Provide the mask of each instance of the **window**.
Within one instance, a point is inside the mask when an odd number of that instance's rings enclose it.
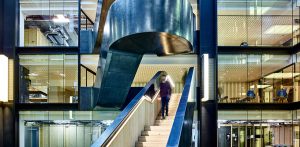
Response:
[[[19,141],[20,147],[46,147],[50,146],[57,147],[67,146],[72,147],[84,147],[91,146],[93,142],[95,142],[103,132],[113,121],[119,113],[119,111],[19,111]]]
[[[46,46],[78,46],[78,42],[79,20],[78,13],[78,0],[61,0],[57,1],[45,0],[20,0],[20,15],[19,22],[20,20],[19,37],[19,46],[23,47]]]
[[[224,103],[283,103],[294,102],[299,101],[297,92],[299,88],[298,83],[299,77],[300,75],[298,62],[294,59],[295,55],[283,55],[261,54],[241,54],[227,55],[218,55],[218,94],[219,102]]]
[[[299,8],[297,2],[293,0],[278,0],[274,1],[266,0],[241,0],[237,1],[227,0],[218,0],[218,46],[241,46],[242,44],[246,44],[250,46],[293,46],[299,42]]]
[[[20,77],[19,82],[19,86],[20,103],[78,103],[78,55],[73,55],[59,54],[57,55],[19,55],[20,63],[19,71]]]
[[[254,147],[281,146],[299,146],[299,118],[297,118],[299,115],[299,110],[290,111],[270,110],[243,110],[239,111],[235,110],[236,111],[218,111],[218,146],[221,147],[233,146],[248,147]]]

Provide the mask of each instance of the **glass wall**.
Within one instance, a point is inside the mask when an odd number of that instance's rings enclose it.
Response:
[[[300,74],[299,55],[282,55],[260,54],[237,54],[227,55],[218,55],[218,88],[219,102],[224,103],[281,103],[294,102],[299,101],[299,88],[300,88],[298,83]]]
[[[218,147],[272,147],[276,146],[293,147],[299,147],[299,110],[290,111],[270,110],[244,110],[238,111],[218,111]]]
[[[19,46],[23,47],[45,46],[78,46],[79,16],[79,0],[62,0],[58,1],[46,0],[19,0],[20,7],[19,22]]]
[[[238,46],[242,45],[251,46],[291,46],[297,44],[299,41],[299,4],[298,0],[278,0],[274,1],[268,0],[241,0],[237,1],[227,0],[218,0],[218,46]]]
[[[19,87],[20,103],[78,103],[78,55],[56,54],[58,55],[19,55],[19,76],[20,74],[19,83]]]
[[[19,141],[20,147],[87,147],[91,145],[113,121],[120,111],[20,111],[19,114]]]

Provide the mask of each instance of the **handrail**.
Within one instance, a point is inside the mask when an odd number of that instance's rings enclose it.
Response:
[[[178,147],[180,142],[180,139],[182,131],[185,118],[185,114],[187,106],[188,99],[190,94],[192,82],[194,68],[192,67],[191,67],[188,72],[183,91],[181,97],[175,117],[170,134],[167,144],[167,147]]]
[[[159,79],[162,73],[162,71],[158,71],[153,77],[146,85],[132,100],[124,109],[116,118],[114,121],[102,134],[91,146],[92,147],[96,147],[105,146],[116,133],[133,111],[137,104],[138,106],[139,102],[144,96],[150,88],[152,85],[157,84],[158,81],[159,83]]]
[[[84,68],[95,76],[96,76],[96,72],[95,72],[84,65],[82,64],[79,65]]]
[[[82,8],[81,11],[83,13],[87,20],[89,20],[91,23],[91,25],[94,25],[94,23],[90,18],[85,12]]]

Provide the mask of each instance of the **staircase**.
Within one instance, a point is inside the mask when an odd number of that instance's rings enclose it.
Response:
[[[181,94],[172,94],[172,96],[169,103],[169,116],[166,116],[165,120],[164,118],[163,120],[160,112],[157,117],[153,126],[146,126],[144,127],[144,131],[142,131],[141,136],[139,136],[137,144],[136,142],[136,147],[165,147],[168,141],[168,140],[173,123],[175,117],[179,102]]]

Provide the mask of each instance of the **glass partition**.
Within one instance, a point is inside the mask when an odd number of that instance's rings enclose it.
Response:
[[[23,47],[46,46],[78,46],[79,22],[79,0],[63,0],[59,1],[45,0],[20,0],[19,3],[20,8],[19,19],[19,46]]]
[[[298,117],[296,116],[297,111],[271,110],[241,110],[239,111],[236,110],[232,111],[218,111],[218,147],[265,147],[284,146],[286,147],[299,146],[299,134],[297,134],[299,123],[294,120]]]
[[[81,87],[93,87],[96,80],[96,76],[99,60],[99,55],[95,54],[81,54],[80,57],[81,57],[80,70],[81,74],[80,77]]]
[[[295,102],[299,101],[299,84],[298,84],[300,73],[299,69],[299,64],[297,59],[299,55],[282,55],[260,54],[235,54],[229,55],[226,54],[222,55],[218,55],[218,98],[220,103],[286,103]]]
[[[221,46],[292,46],[298,43],[299,37],[299,2],[295,0],[279,0],[275,1],[265,0],[243,0],[239,1],[225,0],[218,0],[218,45]]]
[[[82,65],[81,66],[81,87],[93,87],[94,85],[94,83],[96,79],[96,73],[87,67],[86,67]]]
[[[86,147],[91,145],[113,121],[120,111],[19,111],[19,141],[20,147],[50,147],[48,146],[59,147],[65,146],[74,147]]]
[[[78,55],[56,54],[58,55],[19,55],[20,64],[19,69],[19,73],[20,77],[19,82],[19,87],[20,103],[78,103]]]

